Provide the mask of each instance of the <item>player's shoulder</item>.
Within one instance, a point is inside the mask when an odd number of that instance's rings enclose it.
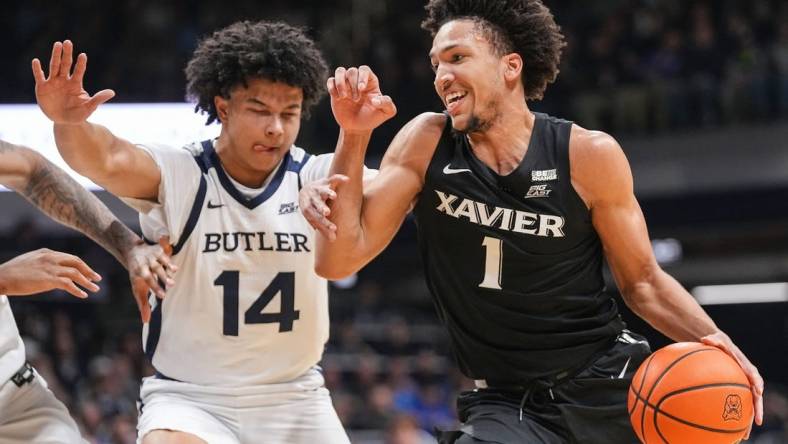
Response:
[[[449,120],[445,113],[425,112],[418,115],[409,121],[403,129],[412,131],[421,136],[432,138],[440,138]]]
[[[619,143],[610,135],[604,132],[586,129],[574,124],[571,131],[569,156],[570,160],[570,173],[573,185],[586,202],[592,205],[598,200],[607,198],[612,194],[617,194],[632,189],[632,174],[626,157]]]
[[[314,155],[309,153],[303,148],[296,145],[292,145],[289,151],[290,156],[293,161],[297,163],[302,163],[313,160]]]
[[[136,146],[146,151],[155,157],[164,156],[162,157],[181,159],[191,157],[196,157],[202,155],[204,148],[200,142],[194,142],[181,146],[176,146],[168,144],[155,142],[146,142],[142,143],[137,143]]]
[[[440,113],[426,112],[416,116],[407,123],[399,132],[396,136],[389,149],[394,154],[408,154],[417,152],[431,157],[431,153],[437,145],[448,122],[447,116]]]
[[[617,140],[612,136],[602,131],[586,129],[573,123],[570,138],[570,162],[579,166],[583,166],[587,164],[595,164],[600,162],[604,163],[616,160],[620,158],[624,158],[623,150]]]

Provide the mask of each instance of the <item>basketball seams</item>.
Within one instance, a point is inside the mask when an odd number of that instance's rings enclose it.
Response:
[[[677,358],[673,362],[667,366],[652,384],[648,394],[644,401],[644,408],[641,417],[641,435],[645,440],[645,418],[647,409],[649,405],[649,401],[651,396],[661,380],[667,373],[672,368],[687,357],[700,352],[718,350],[718,349],[711,347],[693,350],[692,350]],[[660,436],[666,444],[668,443],[658,430]],[[656,411],[654,415],[656,426]],[[647,372],[644,372],[644,382],[645,380],[645,376]]]
[[[643,373],[638,389],[636,390],[631,386],[635,383],[634,377],[631,385],[630,383],[630,388],[633,392],[635,396],[636,400],[632,408],[633,409],[629,413],[630,418],[635,411],[637,407],[637,402],[640,398],[640,392],[644,385],[646,376],[652,360],[654,356],[653,354],[649,356],[645,364],[646,366]]]

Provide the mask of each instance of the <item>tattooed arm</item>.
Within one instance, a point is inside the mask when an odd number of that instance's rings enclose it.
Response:
[[[119,221],[114,216],[93,194],[85,189],[61,169],[50,162],[38,153],[28,148],[0,141],[0,183],[16,191],[54,220],[80,231],[101,245],[125,266],[128,266],[126,254],[138,243],[139,237]]]
[[[154,291],[162,298],[165,293],[158,283],[159,279],[171,285],[174,268],[160,246],[145,246],[135,233],[119,221],[99,199],[80,185],[65,172],[31,149],[0,140],[0,183],[16,191],[54,220],[80,231],[102,246],[129,270],[137,301],[145,319],[149,311],[146,306],[148,288]]]

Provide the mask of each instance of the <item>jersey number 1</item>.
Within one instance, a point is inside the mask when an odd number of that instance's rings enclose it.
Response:
[[[294,309],[294,294],[295,272],[279,272],[255,302],[244,312],[244,324],[279,323],[279,332],[292,331],[294,321],[300,318],[300,311]],[[239,308],[239,271],[223,271],[214,282],[214,285],[223,287],[223,335],[238,336],[239,326],[238,316]],[[273,300],[277,293],[281,294],[281,311],[277,313],[263,313],[264,308]]]
[[[486,248],[485,271],[483,280],[478,286],[482,288],[501,290],[502,249],[502,243],[501,239],[485,236],[482,245]]]

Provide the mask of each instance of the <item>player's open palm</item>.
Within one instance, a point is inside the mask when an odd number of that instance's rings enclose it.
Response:
[[[98,291],[99,287],[95,283],[102,278],[79,258],[73,255],[43,248],[20,255],[0,265],[0,285],[3,293],[9,296],[16,296],[34,294],[57,289],[61,289],[77,297],[84,298],[88,296],[80,287],[84,288],[92,292]]]
[[[49,66],[49,76],[46,77],[40,62],[37,58],[32,61],[32,69],[36,84],[35,89],[37,101],[44,114],[54,122],[62,124],[83,122],[94,112],[99,105],[111,99],[114,95],[113,90],[103,90],[92,96],[83,89],[83,80],[87,63],[87,56],[83,52],[78,56],[72,74],[73,54],[73,43],[67,40],[62,43],[58,41],[54,43]]]
[[[335,75],[327,80],[327,86],[331,99],[332,110],[335,118],[340,127],[346,132],[364,132],[372,130],[396,114],[396,107],[390,97],[382,94],[377,77],[367,65],[348,68],[340,67],[335,70]]]

